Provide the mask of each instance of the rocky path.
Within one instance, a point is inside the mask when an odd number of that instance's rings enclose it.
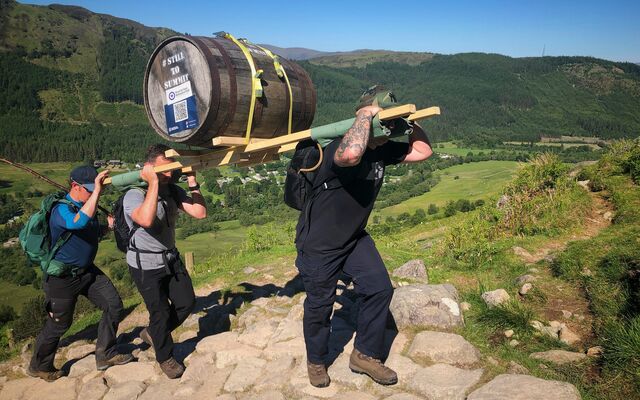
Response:
[[[377,385],[365,376],[352,373],[347,364],[352,347],[358,302],[352,289],[344,284],[340,287],[332,323],[330,375],[333,383],[327,388],[319,389],[308,384],[302,326],[304,293],[282,290],[270,297],[259,297],[245,305],[218,295],[199,298],[198,312],[187,320],[185,329],[179,335],[176,356],[184,359],[187,369],[182,379],[170,380],[164,377],[154,361],[153,353],[133,333],[122,335],[124,347],[129,347],[138,358],[137,362],[111,368],[104,372],[96,372],[92,343],[74,343],[61,351],[70,375],[53,383],[27,377],[3,378],[0,400],[94,399],[115,400],[147,399],[151,400],[176,399],[304,399],[325,398],[354,400],[377,399],[401,400],[424,399],[511,399],[539,399],[572,400],[581,398],[578,392],[570,383],[545,380],[522,374],[524,368],[513,368],[514,373],[489,377],[482,354],[461,336],[447,332],[464,323],[456,289],[451,285],[410,284],[397,288],[391,307],[398,329],[389,329],[387,347],[389,354],[387,364],[398,372],[399,384],[388,387]],[[422,330],[426,325],[438,330]],[[229,312],[240,306],[236,315]]]

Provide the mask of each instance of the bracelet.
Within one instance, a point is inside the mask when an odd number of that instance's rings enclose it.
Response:
[[[196,191],[200,189],[200,184],[195,184],[197,185],[192,187],[190,186],[188,187],[189,191]]]

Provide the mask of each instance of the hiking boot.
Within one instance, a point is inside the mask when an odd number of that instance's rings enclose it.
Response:
[[[118,365],[122,365],[130,362],[134,360],[133,354],[117,354],[112,357],[106,360],[97,360],[96,362],[97,370],[102,371],[107,369],[112,366]]]
[[[330,378],[327,372],[326,366],[323,364],[313,364],[307,361],[307,367],[310,384],[315,387],[321,388],[328,387],[330,383]]]
[[[145,327],[140,333],[139,336],[143,341],[145,343],[151,347],[153,347],[153,344],[152,339],[148,331],[148,328]]]
[[[172,357],[160,363],[160,368],[165,374],[168,378],[173,379],[180,378],[186,369],[177,361]]]
[[[353,352],[351,353],[349,366],[353,373],[365,374],[372,378],[376,382],[382,385],[391,385],[396,384],[398,380],[396,372],[386,366],[378,359],[366,355],[354,348]]]
[[[29,376],[42,379],[48,382],[52,382],[64,376],[64,372],[61,370],[55,369],[51,371],[41,371],[33,369],[28,366],[27,373]]]

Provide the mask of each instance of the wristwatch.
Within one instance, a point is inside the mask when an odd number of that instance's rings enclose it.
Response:
[[[200,185],[199,183],[194,186],[190,186],[188,187],[189,191],[196,191],[200,189]]]

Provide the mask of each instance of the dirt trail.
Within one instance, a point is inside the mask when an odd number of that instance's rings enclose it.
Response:
[[[552,262],[554,255],[563,251],[571,241],[586,240],[592,238],[598,235],[600,231],[609,226],[614,215],[613,205],[605,199],[603,193],[594,193],[589,191],[589,195],[592,200],[592,207],[589,213],[585,218],[584,222],[583,229],[579,234],[552,240],[546,243],[541,247],[537,248],[534,252],[530,252],[520,247],[513,247],[514,253],[520,257],[526,264],[535,264],[543,260]]]

